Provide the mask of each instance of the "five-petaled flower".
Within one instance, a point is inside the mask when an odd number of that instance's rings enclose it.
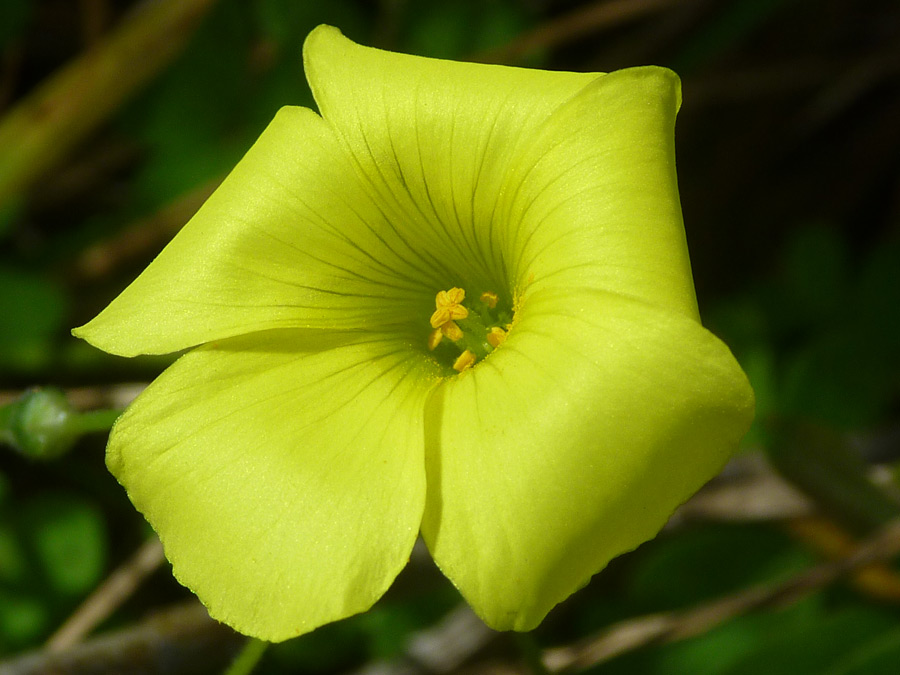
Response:
[[[754,396],[729,350],[699,323],[677,192],[672,131],[681,93],[676,75],[658,67],[634,68],[603,75],[531,70],[424,59],[357,46],[331,27],[319,27],[307,39],[304,65],[322,116],[302,107],[283,108],[226,181],[141,276],[77,335],[106,351],[126,356],[191,349],[149,386],[115,425],[108,446],[108,466],[161,537],[177,578],[198,594],[213,616],[248,634],[279,641],[368,608],[382,595],[405,564],[420,531],[435,561],[481,617],[494,628],[528,630],[614,557],[653,537],[674,509],[720,468],[751,422]]]

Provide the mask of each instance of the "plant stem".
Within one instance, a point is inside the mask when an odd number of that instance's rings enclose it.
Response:
[[[249,638],[236,658],[223,675],[249,675],[259,663],[269,644],[270,643],[253,638]]]
[[[548,670],[542,661],[541,650],[531,633],[523,633],[515,632],[514,636],[520,655],[528,669],[533,675],[550,675]]]
[[[78,414],[73,420],[73,424],[81,434],[97,432],[109,431],[113,424],[123,411],[119,409],[102,409]]]

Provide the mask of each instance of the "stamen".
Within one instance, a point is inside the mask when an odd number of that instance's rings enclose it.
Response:
[[[457,358],[452,367],[459,372],[462,372],[473,365],[476,360],[476,355],[471,351],[467,349]]]
[[[428,350],[433,351],[439,345],[443,337],[442,329],[435,329],[429,334],[427,342]]]
[[[491,328],[490,332],[487,334],[486,339],[493,348],[496,348],[504,342],[507,338],[507,333],[501,328],[496,326]]]
[[[460,354],[453,363],[453,367],[456,371],[461,372],[471,367],[480,359],[485,358],[506,341],[509,329],[509,311],[499,309],[499,295],[491,290],[480,293],[477,305],[471,310],[462,304],[467,296],[464,288],[454,287],[446,290],[438,292],[435,297],[435,310],[430,318],[431,331],[428,335],[426,343],[430,351],[437,351],[437,357],[448,358],[454,349]],[[448,350],[446,345],[438,349],[446,337],[455,344]]]
[[[465,290],[458,287],[454,287],[446,291],[439,291],[436,296],[436,306],[438,307],[461,304],[465,298]]]
[[[438,329],[441,333],[450,339],[455,342],[463,338],[463,332],[457,324],[452,321],[448,321]]]
[[[490,309],[494,309],[496,307],[499,300],[499,296],[495,293],[491,291],[486,291],[481,294],[480,299],[481,302],[487,305]]]
[[[437,293],[435,301],[436,309],[432,315],[430,321],[432,328],[439,328],[449,321],[466,318],[468,315],[468,310],[460,304],[465,300],[465,293],[464,289],[454,287],[447,291],[441,291]]]

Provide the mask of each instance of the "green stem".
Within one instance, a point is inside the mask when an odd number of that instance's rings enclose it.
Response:
[[[98,432],[108,433],[122,411],[106,409],[82,413],[74,410],[62,390],[52,387],[27,390],[19,398],[4,406],[0,406],[0,442],[11,446],[23,454],[34,459],[48,460],[58,458],[70,450],[82,435]]]
[[[113,424],[123,411],[118,409],[103,409],[78,414],[73,420],[72,424],[77,430],[81,434],[96,432],[106,432],[110,430]]]
[[[541,650],[531,633],[517,633],[513,634],[520,654],[525,664],[533,675],[550,675],[549,671],[543,663],[541,656]]]
[[[253,638],[249,638],[238,655],[223,675],[249,675],[258,664],[270,643]]]

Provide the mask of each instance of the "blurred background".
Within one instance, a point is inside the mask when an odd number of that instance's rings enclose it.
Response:
[[[167,365],[169,358],[118,359],[102,353],[68,335],[108,303],[172,238],[283,105],[314,106],[301,69],[304,36],[317,24],[329,22],[360,43],[421,55],[565,70],[606,71],[644,63],[669,66],[682,76],[684,100],[677,127],[678,176],[701,313],[707,326],[729,344],[751,378],[758,398],[758,419],[732,465],[680,511],[660,537],[616,561],[525,639],[492,633],[471,620],[456,593],[421,551],[375,610],[267,650],[258,673],[337,673],[555,672],[736,674],[894,674],[900,671],[900,575],[890,556],[900,550],[895,518],[900,514],[900,4],[893,0],[214,0],[1,0],[0,5],[0,407],[0,536],[0,673],[82,672],[177,673],[222,672],[243,640],[206,619],[160,558],[151,533],[102,463],[110,418]]]

